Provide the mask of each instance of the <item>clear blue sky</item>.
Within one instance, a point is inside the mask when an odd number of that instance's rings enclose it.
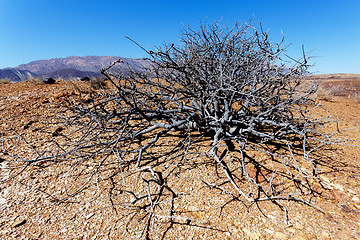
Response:
[[[282,30],[286,38],[284,42],[293,44],[288,50],[288,54],[295,57],[301,56],[301,44],[314,56],[312,61],[315,65],[310,71],[320,73],[360,73],[360,0],[217,0],[153,0],[0,0],[0,68],[12,67],[35,60],[54,58],[59,57],[95,55],[104,56],[109,55],[127,57],[145,57],[145,53],[135,45],[123,36],[129,36],[146,48],[150,49],[165,42],[177,42],[180,30],[185,24],[197,29],[199,22],[207,18],[208,23],[222,18],[223,23],[232,24],[236,21],[245,22],[254,16],[257,22],[261,22],[264,28],[270,30],[273,41],[279,41]]]

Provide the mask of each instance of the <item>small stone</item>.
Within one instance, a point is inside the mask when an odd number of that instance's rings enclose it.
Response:
[[[324,231],[321,233],[322,239],[330,239],[330,234]]]
[[[295,228],[291,228],[291,227],[287,229],[288,232],[293,234],[297,231],[296,230]]]
[[[11,226],[13,228],[18,227],[26,223],[26,220],[24,219],[19,219],[15,221],[14,222]]]
[[[8,230],[1,230],[0,233],[0,235],[6,235],[10,233],[10,231]]]
[[[268,234],[266,235],[273,236],[275,232],[269,229],[264,229],[264,231]]]
[[[288,239],[288,236],[285,234],[280,232],[276,232],[275,235],[275,237],[279,239],[286,240]]]
[[[91,213],[87,215],[86,218],[87,219],[89,219],[95,215],[94,213]]]
[[[4,198],[0,197],[0,205],[2,205],[6,203],[8,201]]]
[[[309,240],[309,239],[305,234],[301,232],[296,232],[298,233],[295,233],[293,238],[291,239],[298,240]]]
[[[360,199],[357,197],[355,196],[351,199],[356,202],[360,202]]]
[[[36,237],[36,239],[40,239],[41,235],[42,237],[43,232],[40,232]]]
[[[87,96],[81,101],[84,103],[89,103],[93,102],[93,98],[91,96]]]
[[[337,189],[342,192],[344,192],[344,187],[342,185],[333,183],[331,185]]]
[[[347,189],[347,191],[351,194],[356,195],[356,192],[355,191],[351,189]]]
[[[243,228],[242,230],[249,238],[254,239],[260,239],[260,234],[257,233],[257,232],[249,230],[250,229]]]
[[[355,203],[354,206],[356,209],[360,210],[360,204],[359,203]]]
[[[60,126],[56,128],[52,135],[53,137],[60,136],[60,132],[64,130],[65,129],[61,126]]]
[[[297,222],[294,223],[294,228],[298,230],[300,230],[304,229],[304,227],[301,223]]]

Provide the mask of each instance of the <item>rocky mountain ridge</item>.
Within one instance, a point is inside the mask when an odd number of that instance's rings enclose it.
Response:
[[[64,58],[55,58],[44,60],[38,60],[30,62],[26,64],[22,64],[14,68],[10,68],[0,69],[0,79],[7,78],[14,82],[22,81],[34,76],[53,77],[60,77],[66,79],[76,77],[96,77],[101,76],[100,71],[103,68],[107,67],[111,64],[119,59],[120,59],[124,62],[117,65],[117,70],[125,70],[129,68],[136,69],[140,68],[143,65],[147,65],[147,61],[142,59],[130,58],[124,58],[116,56],[86,56],[82,57],[76,56],[71,56]]]
[[[56,58],[45,60],[41,60],[33,61],[29,63],[20,65],[14,68],[18,69],[30,71],[38,75],[46,74],[57,71],[65,69],[73,69],[81,71],[99,72],[101,68],[108,66],[113,62],[117,60],[122,57],[112,56],[86,56],[84,57],[74,56],[63,58]]]
[[[8,79],[15,82],[23,81],[31,77],[35,77],[33,76],[37,75],[27,70],[21,70],[14,68],[3,68],[5,69],[0,69],[0,79]]]

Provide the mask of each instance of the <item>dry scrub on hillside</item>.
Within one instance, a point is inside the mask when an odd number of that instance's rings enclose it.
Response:
[[[11,82],[10,79],[6,78],[2,79],[0,79],[0,84],[9,84]]]
[[[90,98],[84,98],[81,91],[62,98],[60,107],[56,108],[58,119],[49,119],[48,128],[42,130],[49,136],[40,147],[36,147],[20,134],[2,139],[3,158],[13,169],[12,174],[6,181],[16,178],[24,178],[26,172],[30,174],[29,183],[36,179],[39,186],[48,184],[40,179],[48,168],[57,175],[59,185],[47,193],[56,202],[79,202],[86,191],[94,197],[87,201],[98,201],[102,199],[106,206],[99,204],[99,208],[112,207],[127,224],[129,233],[150,238],[153,231],[160,231],[165,235],[176,224],[195,224],[193,219],[184,218],[181,211],[186,196],[191,193],[186,184],[190,172],[196,170],[204,173],[190,178],[199,182],[222,198],[221,209],[231,202],[238,201],[250,207],[255,206],[260,207],[259,202],[270,201],[287,213],[282,201],[293,201],[313,206],[312,198],[320,194],[318,176],[322,169],[331,167],[332,159],[327,153],[333,145],[341,141],[335,138],[336,132],[324,132],[324,125],[333,124],[333,120],[313,98],[317,88],[316,81],[303,88],[302,81],[309,68],[306,53],[299,61],[286,57],[283,42],[272,43],[267,32],[256,30],[251,23],[242,26],[237,24],[231,29],[216,22],[210,25],[203,24],[198,31],[186,27],[181,36],[181,45],[167,44],[153,51],[147,51],[150,63],[139,71],[127,70],[130,76],[111,70],[118,62],[101,71],[111,86],[92,90]]]

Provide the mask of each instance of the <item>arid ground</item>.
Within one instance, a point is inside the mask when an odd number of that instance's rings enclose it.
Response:
[[[348,142],[346,146],[338,146],[330,155],[339,165],[332,171],[328,171],[320,176],[323,185],[322,196],[311,201],[323,211],[294,202],[284,202],[290,218],[287,223],[282,210],[270,203],[262,203],[259,209],[255,206],[247,207],[238,201],[231,202],[221,209],[222,196],[205,188],[199,181],[195,181],[197,174],[208,174],[205,168],[190,170],[179,184],[193,193],[193,197],[180,199],[183,203],[175,209],[184,217],[184,224],[176,224],[165,234],[165,239],[338,239],[360,239],[360,148],[348,145],[360,145],[360,142]],[[66,179],[57,179],[59,168],[35,176],[27,173],[0,185],[0,239],[136,239],[137,235],[129,229],[136,229],[136,219],[128,225],[123,215],[108,205],[104,199],[91,197],[91,191],[78,197],[82,200],[71,202],[58,202],[46,193],[56,188],[56,184],[66,184]],[[59,103],[59,98],[73,91],[73,85],[61,81],[52,85],[36,84],[29,82],[0,84],[0,137],[6,138],[16,134],[26,137],[36,148],[53,137],[56,129],[48,133],[39,131],[46,122],[51,122],[56,113],[53,103]],[[360,75],[341,74],[339,75],[324,75],[308,76],[309,80],[322,80],[317,98],[339,122],[338,129],[349,129],[341,134],[343,139],[360,140]],[[4,179],[14,171],[7,166],[4,156],[0,154],[0,178]],[[156,239],[162,236],[155,231],[152,237]],[[44,183],[41,188],[36,185],[40,182]]]

